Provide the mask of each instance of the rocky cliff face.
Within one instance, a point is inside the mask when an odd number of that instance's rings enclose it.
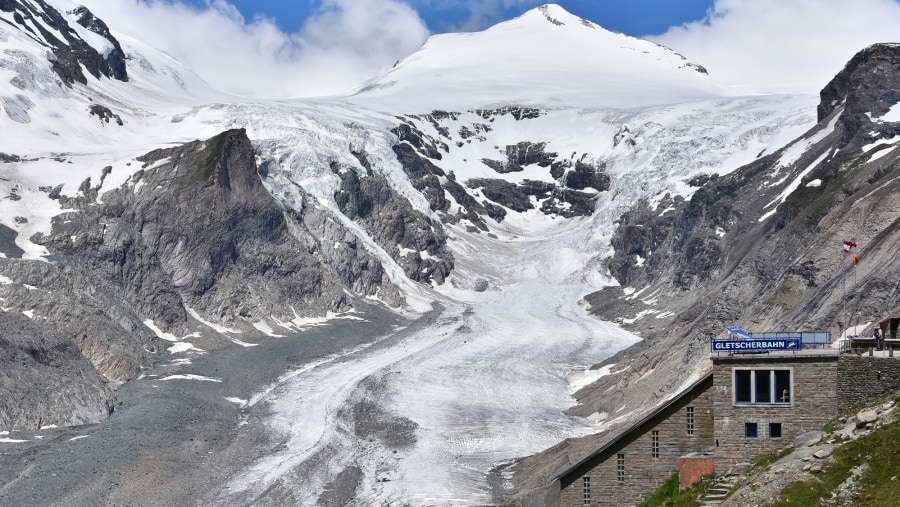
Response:
[[[82,69],[98,79],[102,76],[123,81],[128,81],[125,54],[119,43],[110,33],[105,23],[93,15],[86,7],[80,6],[67,14],[73,15],[78,25],[100,36],[109,47],[104,49],[104,54],[83,39],[60,12],[42,0],[32,0],[25,2],[14,0],[0,0],[0,11],[12,13],[14,21],[21,30],[50,49],[52,56],[50,60],[53,68],[63,82],[70,85],[76,82],[86,85],[87,81]],[[52,27],[54,31],[50,31],[47,27]]]
[[[610,359],[611,374],[576,393],[580,404],[569,413],[601,421],[632,410],[635,416],[678,390],[691,376],[707,367],[710,339],[724,334],[726,326],[736,325],[752,332],[788,330],[826,330],[835,341],[851,326],[868,324],[897,313],[900,294],[900,154],[895,145],[900,122],[881,119],[900,99],[896,85],[900,76],[900,45],[881,44],[864,49],[822,90],[818,125],[787,147],[723,177],[713,175],[688,199],[669,197],[655,204],[646,201],[622,217],[613,242],[615,253],[607,265],[622,287],[609,288],[586,297],[592,311],[605,320],[615,320],[645,337],[644,341]],[[523,490],[587,454],[611,436],[609,432],[590,437],[570,440],[520,464],[518,480]],[[851,254],[842,252],[842,241],[852,240],[859,245]],[[613,432],[632,419],[612,423]],[[860,255],[855,266],[853,252]]]
[[[81,196],[66,199],[66,206],[78,210],[55,218],[52,234],[34,239],[53,254],[73,260],[118,288],[136,313],[156,322],[161,328],[187,333],[191,311],[220,326],[247,330],[255,323],[268,321],[270,325],[349,306],[342,282],[353,280],[365,295],[386,284],[380,266],[363,255],[343,256],[345,267],[318,253],[331,248],[334,240],[347,242],[351,251],[353,240],[343,232],[335,239],[314,205],[289,216],[264,188],[256,166],[252,145],[243,130],[231,130],[206,141],[197,141],[180,147],[152,152],[138,160],[145,165],[123,187],[104,193],[102,202],[97,202],[96,189],[85,182]],[[362,193],[348,194],[362,200]]]
[[[114,396],[108,383],[126,381],[167,353],[166,349],[144,321],[179,337],[201,328],[216,335],[205,323],[238,331],[265,324],[265,328],[289,327],[297,317],[315,316],[352,307],[348,294],[377,295],[390,304],[400,304],[401,297],[372,253],[358,247],[356,238],[333,220],[330,213],[311,201],[301,210],[286,212],[263,187],[252,146],[244,130],[230,130],[208,140],[149,153],[135,161],[144,165],[123,185],[97,196],[102,183],[83,182],[77,195],[57,197],[69,211],[54,218],[52,232],[31,238],[49,251],[52,262],[0,258],[0,298],[3,347],[0,399],[8,409],[0,425],[5,429],[35,429],[41,425],[95,422],[113,410]],[[383,232],[412,274],[439,280],[453,267],[441,234],[375,178],[368,184],[346,174],[339,201],[345,211]],[[426,259],[400,251],[401,247],[425,253]]]

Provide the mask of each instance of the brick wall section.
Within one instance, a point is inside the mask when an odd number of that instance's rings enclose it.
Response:
[[[713,448],[714,442],[712,384],[708,382],[699,386],[648,421],[634,428],[595,457],[560,479],[561,487],[560,506],[620,506],[637,504],[649,495],[678,470],[678,460],[684,455]],[[617,454],[625,454],[625,481],[619,481],[617,477]],[[659,431],[659,458],[651,457],[652,438],[651,434],[654,430]],[[687,406],[694,407],[694,435],[687,435]],[[585,476],[590,477],[591,488],[590,503],[584,501],[583,480]]]
[[[838,358],[836,353],[824,352],[820,354],[792,355],[741,355],[713,357],[715,436],[718,441],[715,466],[716,474],[721,475],[737,464],[751,462],[757,456],[777,451],[791,444],[796,436],[812,430],[817,430],[837,414]],[[733,368],[776,369],[791,368],[793,392],[791,404],[786,406],[770,405],[735,405],[733,385]],[[755,422],[758,426],[758,438],[749,438],[744,435],[746,422]],[[769,438],[769,423],[781,423],[782,438]]]
[[[861,356],[853,354],[842,354],[839,359],[838,402],[838,410],[842,411],[860,406],[892,391],[900,389],[900,358],[888,358]]]
[[[695,455],[697,456],[687,456],[679,458],[678,465],[679,481],[680,491],[690,487],[700,480],[702,477],[714,474],[715,462],[715,458],[711,456]]]

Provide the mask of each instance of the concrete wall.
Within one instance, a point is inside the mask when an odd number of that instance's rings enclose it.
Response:
[[[560,506],[614,506],[619,507],[637,504],[647,497],[678,470],[678,461],[683,455],[712,448],[714,444],[713,409],[711,383],[706,383],[666,409],[646,423],[636,428],[582,467],[561,479]],[[625,454],[625,481],[619,481],[617,474],[617,454]],[[591,479],[591,501],[588,505],[584,503],[583,479],[586,475]],[[694,435],[687,435],[687,406],[694,407]],[[659,458],[652,457],[652,432],[659,431]]]
[[[757,456],[777,451],[792,443],[795,437],[806,432],[819,429],[837,414],[838,356],[829,352],[820,354],[786,355],[767,354],[763,355],[739,355],[714,357],[714,382],[715,438],[719,440],[716,452],[716,474],[723,474],[739,463],[749,463]],[[734,403],[732,370],[736,368],[775,369],[791,368],[792,372],[793,397],[790,405],[739,405]],[[749,422],[758,424],[758,438],[745,437],[745,424]],[[769,438],[769,423],[781,423],[782,438]]]
[[[892,358],[870,357],[865,354],[861,356],[853,354],[842,354],[839,359],[838,402],[838,410],[843,411],[862,405],[889,392],[900,389],[900,358]]]

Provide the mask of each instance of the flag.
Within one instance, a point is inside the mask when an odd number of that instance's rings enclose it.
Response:
[[[854,253],[854,265],[857,265],[859,261],[859,255],[858,253]]]
[[[857,246],[856,242],[850,241],[844,241],[843,244],[843,251],[846,252],[850,252],[852,248]]]

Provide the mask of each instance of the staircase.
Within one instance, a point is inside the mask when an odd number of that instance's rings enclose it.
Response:
[[[735,486],[739,477],[730,473],[715,478],[700,499],[700,503],[701,507],[712,507],[720,505]]]

